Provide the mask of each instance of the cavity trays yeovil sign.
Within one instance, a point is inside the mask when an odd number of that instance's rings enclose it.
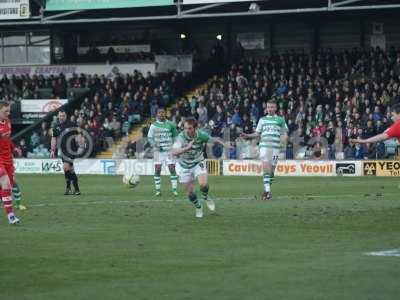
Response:
[[[280,176],[336,176],[335,163],[331,161],[302,161],[286,160],[278,163],[276,170],[275,175]],[[229,160],[223,162],[223,174],[226,175],[254,176],[262,174],[262,169],[261,162],[253,160]]]
[[[160,6],[172,5],[174,4],[173,0],[46,0],[46,10],[49,11],[74,10],[80,10],[103,9],[113,9],[124,8],[137,7]]]

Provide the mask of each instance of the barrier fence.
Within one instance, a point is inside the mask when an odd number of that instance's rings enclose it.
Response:
[[[400,161],[396,160],[391,161],[387,160],[347,161],[330,161],[308,160],[283,160],[278,163],[275,173],[276,176],[316,176],[320,177],[333,176],[391,176],[395,177],[400,176]],[[140,160],[128,159],[78,159],[74,161],[75,170],[79,174],[110,175],[121,175],[127,173],[142,175],[154,175],[154,169],[153,161],[149,159]],[[256,160],[207,160],[208,174],[218,176],[258,176],[262,175],[262,166],[260,161]],[[63,173],[62,163],[60,159],[15,159],[14,163],[17,174],[52,174]],[[162,175],[169,175],[167,168],[163,168]]]

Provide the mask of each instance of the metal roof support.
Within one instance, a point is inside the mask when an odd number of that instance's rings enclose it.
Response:
[[[181,1],[179,0],[176,2],[177,12],[178,17],[181,13]]]
[[[270,10],[263,10],[250,12],[250,11],[230,13],[213,13],[195,14],[183,15],[180,17],[185,18],[193,18],[214,17],[218,17],[241,16],[250,16],[267,15],[282,14],[299,13],[322,12],[330,11],[328,7],[321,7],[319,8],[310,8],[292,9]]]
[[[365,0],[344,0],[346,1],[335,2],[330,5],[334,7],[335,7],[344,5],[352,3],[364,1]]]
[[[330,10],[336,11],[340,11],[359,10],[370,10],[383,9],[400,8],[400,4],[390,4],[386,5],[374,5],[356,6],[334,7]]]
[[[382,5],[347,6],[333,6],[333,2],[329,1],[327,6],[316,8],[283,9],[279,10],[264,10],[251,12],[246,11],[231,13],[227,12],[215,13],[206,13],[192,14],[194,9],[186,11],[181,11],[180,15],[177,14],[164,16],[143,16],[137,17],[103,18],[92,19],[88,18],[82,19],[53,20],[60,17],[75,14],[82,11],[71,11],[44,18],[42,21],[27,21],[1,22],[0,26],[30,25],[37,24],[47,25],[48,24],[63,24],[86,23],[113,22],[136,21],[159,20],[172,20],[181,19],[202,18],[223,17],[246,16],[273,15],[280,14],[293,14],[302,13],[325,12],[341,11],[362,10],[368,10],[387,9],[400,8],[400,4]],[[331,2],[331,6],[329,6],[329,2]],[[348,1],[355,1],[353,0],[345,0]]]
[[[74,15],[82,12],[85,10],[77,10],[75,11],[69,11],[62,13],[54,15],[53,15],[46,17],[43,18],[42,21],[46,22],[46,21],[67,16],[72,15]]]
[[[199,7],[198,7],[191,9],[181,11],[181,15],[187,15],[192,13],[209,9],[216,7],[222,6],[231,3],[229,2],[225,3],[218,3],[206,5]]]

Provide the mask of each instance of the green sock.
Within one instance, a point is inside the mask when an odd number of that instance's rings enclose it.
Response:
[[[263,176],[264,190],[266,192],[270,192],[271,190],[270,191],[271,184],[270,186],[271,181],[271,177],[270,174],[266,173],[265,172]]]
[[[155,175],[154,178],[155,185],[156,191],[160,191],[161,187],[161,176],[159,175]]]
[[[177,177],[176,172],[171,172],[170,178],[171,182],[172,189],[175,191],[177,190],[178,176]]]
[[[208,200],[209,185],[207,185],[205,186],[200,188],[200,192],[201,190],[203,200],[206,200],[204,201]]]
[[[196,208],[201,208],[201,203],[198,201],[197,196],[195,193],[191,193],[188,197],[190,202],[192,202]]]
[[[19,206],[21,203],[21,192],[17,183],[14,183],[12,190],[12,196],[14,201],[14,205]]]

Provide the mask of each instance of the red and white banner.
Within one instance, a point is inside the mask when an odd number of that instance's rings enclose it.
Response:
[[[14,76],[29,75],[31,76],[36,75],[50,76],[51,75],[57,76],[62,73],[67,78],[71,78],[74,74],[81,75],[79,74],[93,75],[97,74],[99,76],[103,75],[109,78],[119,74],[131,74],[136,70],[140,72],[145,76],[146,76],[148,72],[155,73],[155,63],[134,63],[132,64],[129,63],[125,64],[108,64],[62,65],[42,65],[28,66],[24,65],[18,66],[12,66],[0,67],[0,77],[5,75],[9,76],[16,75]]]
[[[68,102],[68,100],[64,99],[23,99],[25,100],[21,100],[21,112],[24,113],[48,113],[57,109]]]

